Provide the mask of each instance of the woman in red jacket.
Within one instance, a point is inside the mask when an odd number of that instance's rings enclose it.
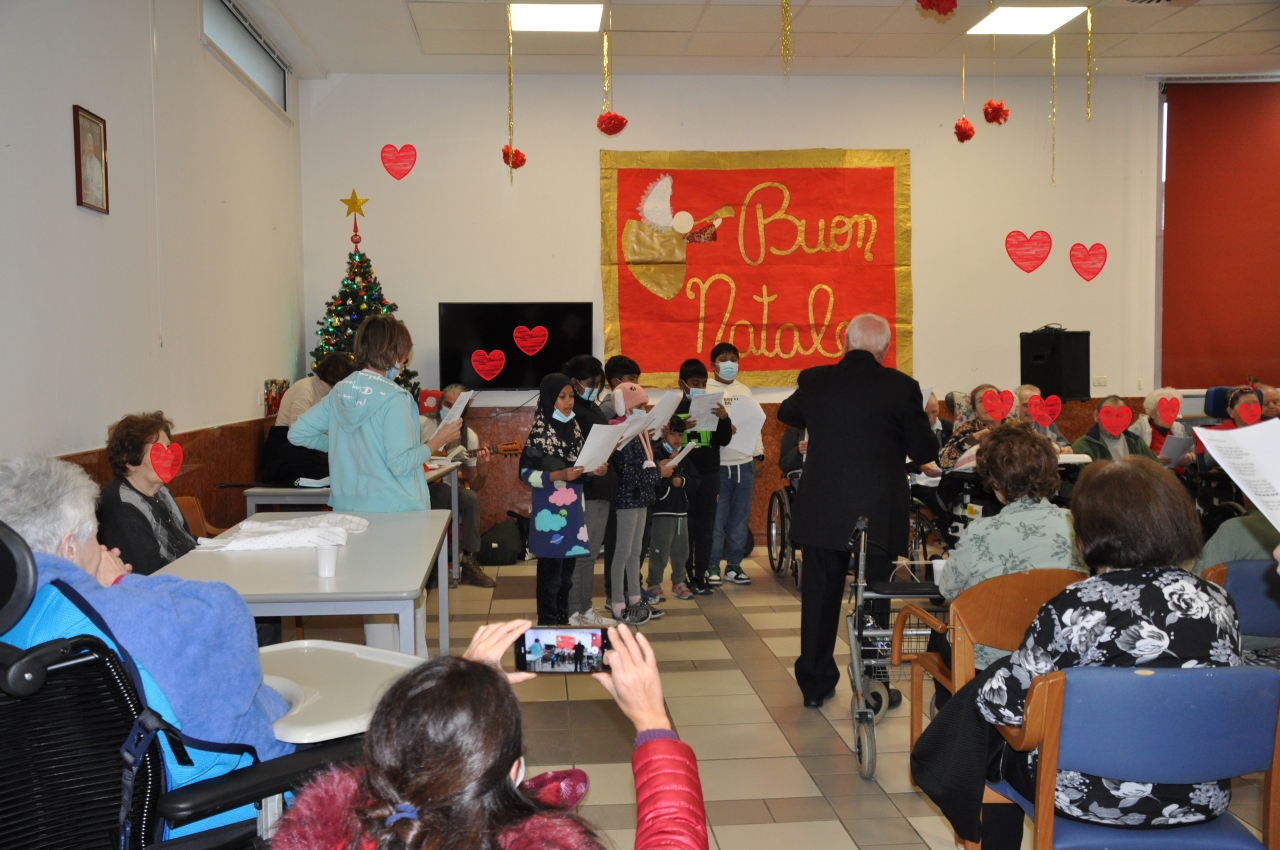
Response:
[[[273,850],[593,850],[603,847],[593,827],[571,812],[587,793],[587,776],[579,769],[549,773],[525,781],[520,706],[509,684],[534,677],[526,673],[504,674],[498,666],[502,655],[531,624],[527,620],[482,626],[463,658],[442,657],[422,664],[393,684],[378,705],[367,732],[361,765],[336,767],[304,789],[284,817],[272,844]],[[613,672],[593,674],[609,690],[638,732],[632,760],[637,798],[636,850],[705,850],[708,845],[705,813],[695,755],[673,732],[665,710],[656,660],[646,639],[622,626],[608,630],[613,647],[605,656]]]

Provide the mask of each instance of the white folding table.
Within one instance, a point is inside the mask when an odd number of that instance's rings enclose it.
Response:
[[[443,544],[451,522],[451,511],[430,510],[393,513],[349,512],[369,520],[368,530],[348,536],[347,544],[338,548],[336,577],[319,578],[316,549],[301,549],[192,551],[163,568],[160,573],[188,579],[225,582],[239,593],[255,616],[289,616],[363,614],[389,614],[396,617],[399,627],[398,651],[412,655],[416,650],[414,604],[422,595],[433,561],[442,577],[439,583],[440,652],[448,655],[449,649],[448,572],[448,551]],[[283,512],[258,515],[264,521],[313,516],[319,512]]]

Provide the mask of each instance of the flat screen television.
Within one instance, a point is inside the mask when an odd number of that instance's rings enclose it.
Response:
[[[591,354],[593,347],[593,304],[589,302],[492,302],[478,303],[440,302],[439,309],[440,386],[458,382],[472,389],[536,389],[545,375],[558,370],[567,359],[579,354]]]

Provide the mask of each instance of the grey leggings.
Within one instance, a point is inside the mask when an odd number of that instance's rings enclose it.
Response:
[[[568,609],[569,613],[585,613],[592,608],[592,590],[595,560],[603,544],[610,506],[610,502],[606,500],[589,500],[584,501],[584,512],[588,535],[587,547],[591,553],[577,558],[573,576],[573,584],[569,594]]]
[[[669,560],[672,566],[671,582],[677,584],[686,582],[685,565],[689,555],[689,526],[687,516],[658,515],[652,517],[651,522],[648,579],[647,586],[652,587],[662,585],[664,571]]]
[[[616,510],[617,535],[613,561],[610,566],[611,572],[610,604],[625,603],[623,587],[632,588],[637,596],[641,587],[639,572],[647,514],[647,508],[633,508]]]

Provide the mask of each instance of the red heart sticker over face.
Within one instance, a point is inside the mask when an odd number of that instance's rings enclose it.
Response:
[[[442,394],[441,390],[420,390],[419,397],[419,410],[422,415],[433,415],[439,411]]]
[[[482,350],[475,350],[471,356],[471,364],[478,375],[486,381],[490,381],[500,373],[505,364],[505,354],[500,350],[494,350],[487,353]]]
[[[381,160],[387,172],[398,181],[406,176],[413,168],[416,163],[417,154],[416,149],[412,144],[407,144],[398,149],[394,145],[388,144],[381,149]]]
[[[1028,237],[1020,231],[1012,231],[1006,237],[1005,242],[1006,252],[1015,265],[1026,273],[1031,273],[1043,264],[1051,252],[1052,242],[1050,235],[1044,231],[1037,231]]]
[[[1069,253],[1072,266],[1079,276],[1086,281],[1091,281],[1101,272],[1107,261],[1107,252],[1105,246],[1100,243],[1096,243],[1087,249],[1082,243],[1076,243],[1071,248]]]
[[[1237,412],[1243,421],[1248,425],[1255,424],[1261,418],[1261,405],[1255,401],[1240,402],[1237,406]]]
[[[981,403],[988,416],[999,422],[1004,420],[1012,409],[1014,404],[1014,397],[1012,391],[1006,390],[998,393],[994,390],[988,390],[982,395]]]
[[[1118,437],[1128,428],[1132,421],[1132,412],[1128,406],[1115,407],[1110,405],[1104,405],[1099,412],[1099,421],[1104,430],[1113,437]]]
[[[1028,411],[1034,421],[1043,427],[1047,427],[1055,421],[1061,413],[1062,405],[1061,399],[1054,394],[1045,399],[1038,395],[1032,395],[1028,400]]]
[[[1160,398],[1157,403],[1158,413],[1160,417],[1163,421],[1172,425],[1180,413],[1180,399],[1176,398]]]
[[[532,356],[543,348],[548,338],[548,331],[544,326],[538,325],[531,329],[524,326],[518,326],[513,332],[513,338],[518,348],[527,355]]]
[[[182,464],[183,458],[183,450],[180,444],[172,443],[167,447],[158,442],[152,444],[149,454],[152,466],[158,478],[167,485],[177,474]]]

